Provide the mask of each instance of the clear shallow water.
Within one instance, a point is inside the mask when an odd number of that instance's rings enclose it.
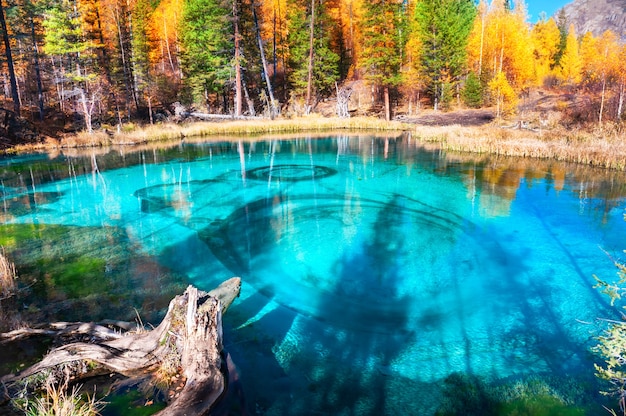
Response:
[[[239,369],[239,380],[232,389],[243,389],[246,408],[264,414],[432,414],[446,402],[446,381],[457,372],[494,383],[531,378],[568,391],[578,386],[568,399],[584,405],[596,401],[590,345],[597,330],[596,317],[611,315],[606,302],[593,288],[593,274],[612,279],[616,271],[608,255],[620,259],[626,244],[622,185],[612,177],[555,164],[449,158],[438,151],[425,150],[408,138],[345,137],[184,145],[167,151],[145,151],[117,157],[104,156],[85,159],[59,158],[49,162],[38,157],[0,161],[5,170],[2,186],[2,219],[5,224],[49,224],[122,230],[129,247],[207,291],[234,274],[243,277],[242,295],[225,317],[226,347]]]

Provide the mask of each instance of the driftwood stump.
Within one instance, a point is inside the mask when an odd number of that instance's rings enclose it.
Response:
[[[0,342],[4,343],[31,335],[47,334],[89,336],[89,342],[73,342],[51,350],[42,360],[17,374],[4,376],[1,381],[7,385],[9,397],[12,387],[22,389],[24,385],[38,387],[51,376],[60,381],[68,377],[74,381],[100,374],[117,373],[130,377],[146,378],[146,372],[155,376],[166,369],[172,369],[185,380],[184,388],[158,415],[206,415],[225,389],[225,377],[222,371],[222,315],[239,295],[241,283],[240,278],[232,278],[210,292],[203,292],[190,285],[182,295],[177,296],[170,302],[167,314],[159,326],[150,331],[121,334],[101,325],[81,323],[71,324],[53,324],[44,329],[14,331],[0,336]]]

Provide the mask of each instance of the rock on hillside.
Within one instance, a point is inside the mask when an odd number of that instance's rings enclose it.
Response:
[[[575,0],[563,7],[568,23],[574,24],[577,34],[581,35],[587,32],[591,32],[595,36],[599,36],[604,32],[609,29],[622,38],[626,37],[626,0]]]

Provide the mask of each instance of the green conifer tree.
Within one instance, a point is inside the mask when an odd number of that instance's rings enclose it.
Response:
[[[101,85],[97,82],[98,76],[96,49],[103,46],[87,35],[85,17],[87,13],[75,2],[63,0],[47,11],[43,24],[45,31],[45,39],[44,50],[46,54],[59,57],[61,62],[57,70],[56,78],[60,84],[60,101],[70,100],[74,105],[74,110],[83,115],[86,129],[90,134],[92,130],[92,119],[96,103],[100,101],[103,93]]]
[[[210,94],[222,90],[229,79],[231,74],[231,63],[234,48],[231,18],[231,8],[217,0],[185,0],[181,25],[181,58],[185,84],[195,103],[204,101],[208,108],[209,103],[208,98]]]
[[[465,84],[463,90],[463,98],[465,103],[468,107],[475,108],[480,108],[483,103],[483,88],[479,76],[474,72],[470,72],[465,80]]]
[[[300,0],[287,0],[288,12],[287,19],[288,37],[287,41],[289,53],[287,77],[291,92],[291,100],[300,99],[306,95],[308,76],[308,64],[310,49],[309,29],[310,17],[309,2]],[[317,97],[327,95],[333,90],[335,81],[339,79],[339,56],[330,48],[330,37],[332,26],[323,2],[319,2],[315,8],[313,50],[314,59],[313,64],[313,95]]]
[[[416,29],[422,45],[422,74],[429,93],[435,104],[448,102],[451,97],[446,91],[455,90],[466,70],[467,60],[466,46],[476,13],[476,7],[472,0],[419,0],[416,5],[414,15]]]
[[[390,100],[390,90],[396,87],[401,82],[402,77],[400,72],[405,40],[403,35],[406,25],[402,11],[403,3],[393,0],[374,0],[364,2],[364,11],[361,26],[363,43],[361,65],[367,79],[377,87],[382,88],[385,108],[385,117],[388,121],[391,117]]]

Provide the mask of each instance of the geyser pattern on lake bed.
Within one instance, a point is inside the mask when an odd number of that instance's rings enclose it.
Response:
[[[44,222],[81,225],[115,225],[127,231],[129,240],[176,272],[188,276],[190,282],[207,289],[236,273],[243,278],[242,296],[225,317],[227,346],[240,367],[247,394],[269,414],[305,414],[312,409],[342,414],[336,409],[353,409],[360,414],[427,414],[437,408],[442,380],[457,371],[494,380],[536,374],[569,377],[594,373],[588,352],[591,326],[582,324],[608,314],[606,302],[592,289],[594,273],[610,279],[616,272],[597,245],[613,254],[626,248],[626,243],[616,236],[625,232],[621,199],[599,219],[595,208],[604,201],[578,198],[582,184],[571,180],[557,193],[546,171],[538,179],[502,168],[502,184],[495,180],[497,170],[474,163],[452,163],[436,153],[417,149],[406,140],[349,139],[341,138],[229,145],[209,144],[195,146],[187,159],[176,153],[157,161],[108,170],[102,161],[98,174],[73,177],[38,185],[37,192],[55,192],[57,196],[28,213],[5,207],[6,222]]]

